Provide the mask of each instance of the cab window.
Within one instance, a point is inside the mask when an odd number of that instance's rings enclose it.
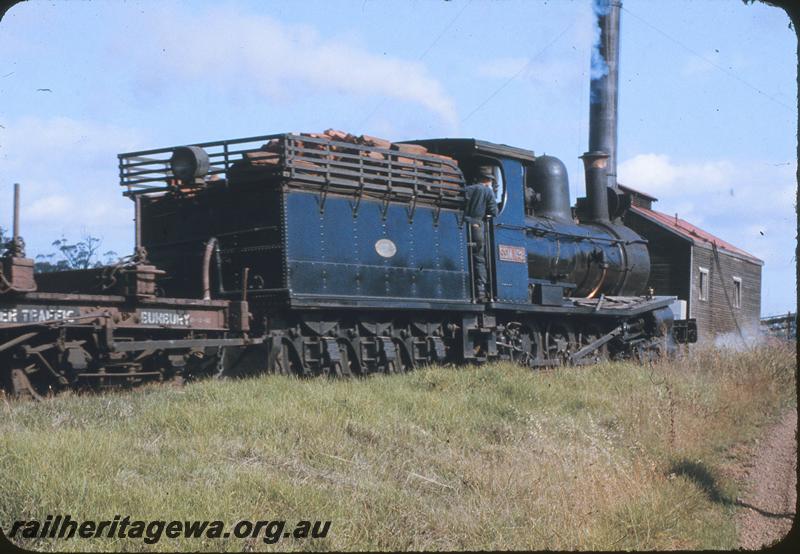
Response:
[[[480,166],[490,166],[493,171],[495,179],[493,187],[494,194],[498,209],[498,214],[502,212],[507,196],[506,185],[502,168],[496,160],[485,158],[478,158],[473,161],[471,169],[471,178],[468,182],[474,182],[477,176]]]
[[[502,212],[506,198],[506,187],[503,174],[501,167],[497,165],[493,165],[493,169],[495,176],[495,184],[492,186],[495,193],[495,199],[498,206],[498,213]]]

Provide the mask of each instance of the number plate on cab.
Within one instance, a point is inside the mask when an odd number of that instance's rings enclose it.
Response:
[[[525,248],[516,246],[499,244],[499,260],[520,263],[527,263],[527,257]]]

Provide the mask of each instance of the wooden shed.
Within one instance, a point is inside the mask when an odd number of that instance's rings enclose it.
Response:
[[[631,207],[624,217],[624,223],[648,240],[651,259],[651,270],[649,285],[657,295],[673,295],[687,302],[687,317],[697,319],[698,341],[712,339],[717,335],[727,333],[748,334],[757,331],[760,322],[762,260],[680,218],[676,214],[671,216],[651,209],[657,199],[645,193],[620,185],[623,190],[631,196]]]

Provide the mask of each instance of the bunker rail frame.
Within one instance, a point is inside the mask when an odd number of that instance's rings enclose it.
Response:
[[[428,152],[424,147],[407,144],[394,144],[370,137],[353,137],[349,140],[338,140],[325,134],[310,134],[284,133],[193,144],[188,147],[207,154],[207,160],[199,160],[199,164],[208,164],[203,176],[176,176],[174,160],[175,147],[127,153],[118,155],[120,185],[126,189],[125,195],[149,194],[172,192],[190,194],[199,189],[212,186],[228,186],[231,180],[244,181],[269,177],[286,179],[289,186],[318,192],[322,200],[320,209],[324,209],[327,193],[353,195],[356,211],[361,199],[367,197],[388,203],[397,202],[408,204],[412,212],[417,204],[460,210],[464,200],[464,177],[455,160],[449,157]]]

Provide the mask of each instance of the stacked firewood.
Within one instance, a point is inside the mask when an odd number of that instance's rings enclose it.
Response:
[[[270,140],[259,149],[244,154],[244,161],[254,169],[291,170],[293,178],[299,182],[318,183],[320,187],[326,183],[330,190],[346,192],[355,186],[366,195],[385,196],[385,191],[391,191],[392,198],[410,200],[417,197],[422,201],[441,198],[454,202],[463,195],[463,178],[455,159],[430,152],[422,145],[393,143],[384,139],[367,135],[356,136],[339,130],[329,129],[322,133],[287,134]]]
[[[329,129],[321,133],[300,133],[299,137],[307,137],[312,140],[306,141],[299,140],[295,142],[295,147],[307,154],[310,159],[316,155],[308,150],[319,150],[334,154],[338,152],[357,154],[378,161],[386,160],[390,155],[397,163],[410,165],[421,164],[420,160],[402,156],[402,153],[425,156],[437,159],[444,163],[455,164],[455,159],[430,152],[422,145],[393,143],[388,140],[367,135],[356,136],[345,132],[333,129]],[[256,151],[246,153],[245,157],[251,165],[257,166],[278,165],[280,160],[281,139],[277,138],[269,141]],[[340,144],[347,143],[367,147],[369,149],[348,149]],[[320,159],[337,159],[330,154],[325,155],[317,154]],[[435,160],[425,160],[431,162]]]

